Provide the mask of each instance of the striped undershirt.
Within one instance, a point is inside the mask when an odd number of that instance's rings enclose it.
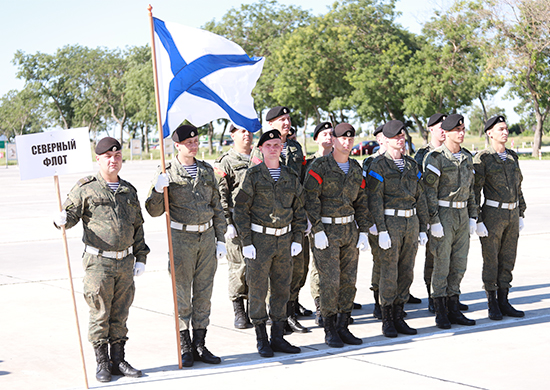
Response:
[[[459,152],[457,153],[452,153],[454,157],[458,160],[460,160],[461,153]]]
[[[281,172],[281,168],[280,167],[278,168],[273,168],[275,169],[268,168],[270,174],[274,181],[277,182],[280,176]]]
[[[286,141],[283,145],[282,152],[281,150],[281,154],[286,160],[287,152],[287,143]]]
[[[107,186],[114,192],[116,192],[116,190],[117,190],[119,186],[119,182],[107,182]]]
[[[337,163],[340,168],[346,175],[348,174],[350,165],[349,160],[347,162],[343,163]]]
[[[189,174],[193,179],[196,179],[197,175],[198,168],[196,162],[192,165],[182,165]]]
[[[501,152],[503,153],[498,153],[498,154],[502,161],[506,161],[507,157],[507,153],[505,152]]]
[[[404,167],[405,163],[404,164],[404,159],[397,159],[393,160],[400,171],[403,172]]]

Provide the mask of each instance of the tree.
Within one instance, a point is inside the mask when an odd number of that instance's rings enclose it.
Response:
[[[8,139],[12,139],[16,136],[26,134],[40,132],[47,126],[42,107],[42,103],[37,95],[32,91],[28,89],[24,89],[20,91],[11,90],[0,99],[0,134],[5,135]]]

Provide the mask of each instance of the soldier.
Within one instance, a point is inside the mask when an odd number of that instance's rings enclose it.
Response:
[[[216,257],[220,260],[226,253],[224,239],[226,224],[213,169],[208,163],[194,159],[198,151],[198,131],[193,125],[181,125],[171,135],[178,153],[166,167],[166,173],[157,172],[154,183],[145,204],[147,210],[152,217],[161,216],[165,211],[163,191],[166,186],[168,192],[176,286],[182,353],[182,363],[184,367],[191,367],[196,359],[210,364],[218,364],[222,361],[205,347],[205,337],[210,315],[213,281],[217,265]],[[190,324],[193,328],[193,340],[190,336]]]
[[[84,297],[90,308],[89,329],[88,337],[94,348],[97,364],[96,379],[101,382],[109,382],[112,374],[133,377],[140,377],[142,372],[133,368],[124,358],[124,349],[128,330],[126,325],[135,290],[133,276],[140,276],[145,270],[146,256],[150,251],[144,240],[143,219],[136,189],[130,183],[119,178],[118,174],[122,166],[121,144],[115,138],[107,137],[99,141],[95,149],[99,170],[98,174],[82,178],[71,190],[63,206],[63,210],[53,223],[58,227],[64,226],[68,229],[74,226],[82,219],[83,225],[83,241],[85,245],[83,260],[85,272],[84,281]],[[109,359],[108,346],[109,342],[111,355]]]
[[[243,329],[252,327],[243,301],[248,297],[248,289],[245,272],[246,264],[242,255],[242,250],[233,219],[234,207],[233,199],[236,194],[250,163],[250,156],[252,145],[252,133],[242,128],[237,128],[231,124],[230,133],[234,143],[233,147],[217,159],[214,165],[214,169],[218,182],[220,198],[227,224],[227,231],[225,236],[229,274],[229,297],[233,304],[235,317],[233,326],[238,329]]]
[[[300,348],[291,345],[283,337],[287,315],[286,308],[290,293],[290,284],[292,276],[292,256],[298,255],[302,250],[303,233],[308,225],[303,207],[301,180],[295,171],[280,163],[279,158],[282,147],[279,130],[270,130],[262,135],[257,145],[264,156],[264,162],[249,169],[234,200],[235,204],[234,220],[243,246],[242,252],[247,264],[246,276],[249,289],[250,316],[257,335],[257,348],[261,357],[273,357],[273,352],[300,353]],[[271,320],[271,341],[269,344],[266,328],[267,315],[265,299],[270,288],[269,307],[269,316]]]
[[[412,158],[403,154],[405,135],[403,121],[391,120],[384,125],[383,134],[386,139],[386,152],[374,159],[370,165],[368,175],[369,206],[378,231],[378,252],[380,267],[380,299],[383,324],[382,329],[385,337],[396,337],[400,333],[412,335],[417,333],[416,329],[410,328],[403,319],[403,308],[409,297],[409,289],[413,279],[414,263],[419,241],[422,246],[427,242],[426,223],[428,217],[426,201],[420,181],[421,175],[416,163]]]
[[[434,257],[434,267],[432,275],[432,293],[436,314],[436,325],[443,329],[449,329],[452,323],[463,325],[475,325],[475,321],[465,317],[459,309],[460,283],[465,273],[470,240],[469,236],[475,233],[477,214],[473,185],[474,181],[473,161],[471,154],[460,146],[464,139],[465,129],[463,115],[451,114],[443,121],[441,126],[445,133],[446,138],[443,145],[428,154],[424,161],[424,179],[426,196],[430,218],[430,248]]]
[[[487,296],[489,319],[494,320],[501,320],[503,315],[514,317],[524,317],[524,312],[515,309],[508,301],[508,294],[512,279],[512,273],[515,263],[519,233],[524,225],[523,220],[526,206],[521,187],[522,177],[517,154],[511,150],[504,148],[508,138],[508,128],[504,117],[499,115],[489,119],[485,126],[485,131],[489,137],[491,144],[488,148],[476,154],[474,159],[475,177],[475,191],[476,201],[479,206],[483,189],[484,202],[479,215],[477,226],[477,233],[480,237],[482,247],[483,263],[482,277]]]
[[[349,123],[342,123],[333,128],[333,152],[326,156],[317,158],[311,165],[304,182],[306,193],[306,210],[312,226],[311,231],[314,237],[313,255],[320,281],[320,304],[325,334],[325,343],[332,347],[343,347],[344,343],[358,345],[362,343],[361,339],[354,336],[348,329],[348,325],[355,297],[359,249],[368,250],[367,234],[369,222],[367,199],[365,184],[360,165],[349,157],[354,142],[355,130]]]

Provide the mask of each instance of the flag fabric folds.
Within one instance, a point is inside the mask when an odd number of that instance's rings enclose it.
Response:
[[[261,126],[256,114],[251,93],[262,71],[265,58],[259,57],[250,58],[240,46],[220,36],[207,31],[167,22],[154,18],[155,46],[163,137],[169,136],[173,130],[186,119],[198,128],[211,121],[221,118],[229,119],[238,127],[244,128],[252,132],[259,130]]]

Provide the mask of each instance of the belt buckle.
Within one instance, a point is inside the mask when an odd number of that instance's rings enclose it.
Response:
[[[412,210],[405,210],[405,217],[409,218],[410,217],[412,216]]]
[[[505,204],[508,206],[506,208],[509,210],[513,210],[515,208],[515,204],[513,203],[509,203]]]
[[[203,225],[198,225],[198,231],[202,233],[203,232],[204,232],[206,224],[201,224]]]
[[[115,252],[116,254],[116,259],[118,260],[124,258],[124,252]]]
[[[275,234],[275,236],[279,236],[282,235],[282,230],[284,229],[278,228],[276,229],[275,230],[274,236]]]

